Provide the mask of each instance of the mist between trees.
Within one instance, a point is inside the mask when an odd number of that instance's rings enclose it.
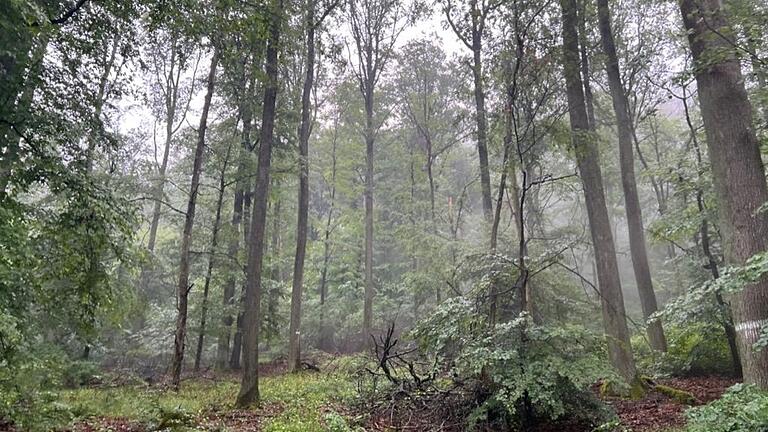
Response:
[[[153,1],[68,1],[14,0],[0,9],[0,360],[0,421],[25,429],[24,416],[37,409],[41,391],[59,389],[74,364],[98,365],[101,371],[126,371],[179,392],[186,377],[237,372],[239,392],[228,402],[244,409],[261,401],[259,365],[281,363],[290,372],[327,366],[318,359],[369,355],[368,375],[408,392],[436,395],[441,378],[474,387],[472,403],[486,410],[482,421],[458,409],[452,414],[493,426],[528,428],[542,418],[566,418],[574,411],[563,388],[586,394],[596,381],[615,396],[638,397],[658,389],[655,377],[695,374],[730,375],[759,392],[768,388],[768,216],[764,153],[768,123],[768,7],[754,0],[656,2],[595,0],[437,0],[433,2],[384,0]],[[560,383],[551,395],[545,383]]]

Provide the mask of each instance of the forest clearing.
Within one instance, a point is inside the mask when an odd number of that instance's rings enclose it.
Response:
[[[768,432],[768,6],[766,0],[0,0],[0,432],[208,431],[457,432]]]

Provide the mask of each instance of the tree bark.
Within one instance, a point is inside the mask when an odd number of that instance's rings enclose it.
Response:
[[[587,29],[587,0],[580,0],[578,4],[578,33],[581,65],[581,74],[583,82],[583,86],[585,102],[590,128],[594,131],[597,127],[594,109],[594,99],[591,87],[591,77],[588,52],[589,48],[589,41]]]
[[[752,108],[746,92],[739,62],[732,41],[725,39],[733,37],[725,13],[721,8],[721,3],[715,0],[682,0],[680,6],[692,53],[702,115],[715,187],[719,200],[718,208],[726,263],[741,266],[749,257],[768,249],[768,215],[757,210],[768,200],[768,191],[758,142],[753,126]],[[752,347],[759,337],[761,329],[768,321],[768,278],[764,277],[759,281],[730,296],[730,300],[745,383],[753,384],[768,390],[768,350],[755,351]]]
[[[707,260],[713,280],[720,277],[718,260],[711,249],[711,242],[709,234],[709,220],[706,214],[706,207],[704,199],[704,192],[700,186],[702,173],[704,169],[701,149],[691,117],[687,101],[686,85],[682,85],[682,101],[686,123],[691,134],[691,140],[696,158],[698,183],[696,189],[696,196],[697,208],[701,216],[702,220],[699,232],[702,250]],[[715,298],[723,313],[722,322],[725,335],[728,343],[735,375],[743,379],[743,374],[736,338],[736,333],[730,308],[720,293],[716,293]]]
[[[300,370],[300,336],[301,306],[304,268],[307,240],[309,197],[309,164],[308,145],[310,133],[311,95],[314,82],[315,42],[315,0],[307,0],[306,25],[306,40],[307,50],[305,78],[302,93],[301,123],[299,129],[299,181],[296,247],[292,285],[290,326],[289,331],[289,343],[288,364],[289,372],[294,372]]]
[[[647,325],[647,332],[650,344],[653,349],[665,353],[667,349],[666,339],[660,320],[650,320],[651,315],[658,310],[648,259],[642,217],[642,211],[636,185],[633,146],[632,122],[629,115],[629,105],[621,79],[620,68],[613,35],[608,0],[598,0],[598,18],[603,48],[606,57],[605,64],[617,125],[621,175],[629,235],[630,250],[635,278],[640,299],[643,316]]]
[[[245,98],[241,100],[244,126],[243,131],[243,145],[241,157],[242,174],[237,177],[240,182],[241,194],[240,215],[239,226],[242,230],[238,233],[238,241],[242,240],[243,248],[248,253],[250,241],[250,216],[252,185],[252,179],[247,175],[248,161],[253,150],[252,138],[253,116],[252,102],[255,98],[257,85],[256,78],[262,53],[259,49],[253,56],[256,59],[252,62],[248,90]],[[240,369],[240,364],[242,345],[243,307],[244,303],[245,281],[241,285],[238,296],[234,300],[236,277],[231,280],[231,289],[233,301],[237,303],[235,328],[235,332],[232,338],[232,348],[229,360],[229,368],[235,370]],[[231,255],[233,262],[237,262],[238,247]],[[247,278],[246,265],[240,268],[245,278]]]
[[[374,220],[373,209],[374,167],[374,137],[373,114],[373,105],[374,101],[373,82],[371,82],[365,98],[366,120],[366,134],[365,138],[366,152],[365,187],[365,284],[364,302],[363,323],[363,337],[366,343],[371,332],[373,316],[372,306],[375,293],[373,282],[373,224]]]
[[[486,221],[491,222],[493,213],[487,145],[487,122],[485,104],[485,91],[483,78],[482,57],[482,49],[483,25],[481,21],[485,18],[478,9],[477,0],[471,0],[472,28],[471,42],[473,55],[473,69],[474,95],[476,110],[477,146],[479,160],[483,210]]]
[[[590,130],[579,67],[579,49],[577,29],[577,6],[575,0],[560,0],[563,19],[563,65],[565,77],[573,146],[583,187],[594,251],[595,251],[604,325],[608,341],[609,355],[611,363],[625,380],[630,383],[634,382],[637,374],[632,354],[624,307],[614,243],[607,210],[597,147],[594,137]]]
[[[264,238],[267,210],[268,192],[270,184],[270,170],[276,111],[276,102],[278,87],[278,62],[279,44],[282,22],[283,0],[274,0],[271,8],[271,19],[269,25],[269,36],[266,52],[266,80],[265,85],[257,176],[253,204],[253,213],[251,221],[249,252],[243,330],[243,372],[240,389],[236,402],[237,407],[246,407],[259,401],[258,372],[258,351],[260,312],[262,265],[264,250]]]
[[[182,369],[183,365],[187,324],[188,295],[191,288],[189,284],[190,250],[196,205],[205,146],[205,137],[209,112],[215,85],[215,77],[220,54],[217,47],[213,52],[207,82],[207,89],[198,129],[198,138],[194,158],[190,191],[182,236],[182,242],[180,256],[179,276],[177,288],[177,316],[174,343],[174,353],[172,365],[172,387],[178,391],[180,383]]]

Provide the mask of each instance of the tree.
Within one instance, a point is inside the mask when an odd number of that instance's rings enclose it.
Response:
[[[225,179],[232,148],[229,144],[223,159],[219,179],[215,209],[215,214],[212,229],[210,248],[208,255],[208,261],[205,275],[201,308],[201,313],[197,346],[195,353],[194,368],[195,372],[199,371],[201,364],[208,311],[209,294],[214,264],[215,264],[222,216],[222,207],[226,186]]]
[[[487,0],[470,0],[467,11],[461,11],[461,22],[454,17],[456,9],[451,0],[445,0],[443,11],[451,28],[464,45],[472,51],[472,69],[474,89],[477,147],[480,170],[480,177],[484,214],[487,222],[491,222],[493,209],[488,158],[488,126],[485,102],[485,91],[483,69],[483,41],[491,14],[504,2]]]
[[[305,24],[306,38],[306,56],[305,75],[302,92],[301,103],[301,117],[299,129],[299,169],[298,214],[295,257],[292,284],[288,363],[289,371],[297,371],[300,367],[300,338],[301,302],[304,274],[304,264],[306,253],[309,204],[309,155],[308,144],[311,130],[311,99],[315,76],[316,49],[315,32],[327,15],[338,4],[337,0],[329,6],[318,21],[316,15],[316,0],[307,0]]]
[[[261,53],[258,42],[255,47],[250,47],[255,51],[244,58],[238,57],[238,52],[232,52],[232,68],[233,94],[242,123],[236,173],[232,215],[230,223],[230,236],[227,250],[228,260],[230,264],[230,273],[224,286],[222,302],[224,309],[222,324],[224,329],[219,338],[217,352],[217,367],[222,370],[227,366],[232,369],[240,368],[242,317],[240,309],[242,302],[241,296],[235,296],[236,288],[241,275],[245,277],[245,266],[240,265],[239,254],[242,243],[247,251],[249,229],[247,225],[249,220],[251,176],[248,175],[254,143],[252,141],[254,100],[256,95],[258,66]],[[232,324],[238,325],[232,338]],[[233,317],[233,309],[237,318],[236,323]],[[234,339],[231,350],[230,339]]]
[[[768,190],[758,141],[753,126],[752,108],[747,95],[727,16],[720,3],[712,0],[682,0],[680,7],[694,62],[694,69],[715,187],[720,202],[718,208],[726,263],[733,265],[742,265],[749,258],[768,249],[768,215],[759,210],[768,200]],[[754,384],[768,390],[768,349],[756,350],[752,346],[759,339],[761,328],[768,318],[768,277],[763,276],[760,281],[745,287],[730,298],[742,368],[745,382]]]
[[[579,52],[577,28],[577,6],[575,0],[561,0],[563,28],[563,63],[572,135],[572,143],[582,183],[596,262],[605,332],[608,338],[609,356],[611,363],[628,383],[634,383],[637,376],[629,338],[613,237],[606,205],[598,154],[595,138],[590,129],[579,66]]]
[[[640,297],[643,315],[647,323],[647,331],[651,348],[664,352],[667,348],[666,340],[660,320],[650,320],[651,315],[657,311],[657,304],[647,254],[640,201],[638,196],[634,165],[632,122],[629,113],[628,101],[621,78],[620,68],[613,35],[608,0],[598,0],[598,17],[602,43],[605,56],[605,63],[613,106],[618,128],[618,134],[621,174],[629,234],[630,250],[637,287]]]
[[[262,275],[268,195],[270,183],[270,170],[275,123],[278,85],[279,47],[283,18],[283,0],[274,0],[269,4],[268,35],[266,54],[266,81],[264,87],[262,114],[262,123],[256,180],[253,199],[253,213],[251,218],[250,239],[247,268],[243,333],[243,372],[240,389],[236,402],[238,407],[246,407],[259,401],[258,372],[258,350]]]
[[[159,105],[164,115],[165,133],[162,154],[160,161],[155,160],[158,170],[157,177],[153,192],[154,201],[147,243],[147,248],[150,253],[154,251],[161,212],[161,208],[171,145],[175,134],[184,123],[195,90],[191,85],[189,89],[184,88],[183,77],[190,55],[189,48],[184,46],[181,37],[176,29],[172,29],[169,34],[159,33],[151,51],[153,71],[157,80],[154,84],[159,88],[162,98]],[[194,74],[190,83],[194,84]],[[163,52],[167,45],[169,51]],[[155,159],[158,151],[155,147]]]
[[[365,276],[365,291],[362,336],[366,341],[371,331],[373,316],[373,301],[375,290],[373,278],[374,192],[374,152],[376,136],[383,120],[375,119],[375,106],[374,99],[377,85],[385,68],[392,57],[395,42],[405,28],[404,17],[404,9],[398,0],[350,0],[348,4],[348,18],[355,47],[356,64],[353,69],[365,107],[365,122],[363,133],[366,149],[366,166],[364,171],[365,185],[365,256],[364,260]]]
[[[188,295],[192,287],[189,283],[190,255],[190,248],[192,240],[192,234],[204,154],[206,133],[208,122],[208,116],[214,91],[216,74],[220,53],[215,47],[211,59],[209,72],[207,78],[207,88],[198,130],[197,144],[195,150],[189,196],[182,235],[177,293],[177,316],[174,343],[174,354],[172,362],[172,385],[175,390],[179,389],[183,364],[186,339],[187,323]]]

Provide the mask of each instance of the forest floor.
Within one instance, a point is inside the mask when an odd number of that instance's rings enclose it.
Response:
[[[258,409],[244,410],[231,409],[239,384],[236,375],[203,374],[183,380],[181,390],[177,393],[160,384],[150,386],[116,382],[66,391],[61,399],[79,419],[68,431],[75,432],[143,432],[160,430],[196,431],[337,432],[362,430],[348,425],[361,425],[367,431],[436,431],[457,432],[466,429],[461,422],[453,421],[440,410],[429,407],[407,411],[398,410],[393,418],[391,411],[365,412],[352,408],[357,394],[357,381],[349,375],[338,371],[308,372],[287,375],[283,364],[272,364],[263,366],[260,384],[262,403]],[[659,393],[651,392],[644,399],[633,401],[609,398],[604,400],[614,408],[626,432],[681,432],[685,424],[684,412],[686,407]],[[691,392],[702,404],[716,399],[736,381],[720,377],[696,377],[659,380],[663,384]],[[565,422],[554,424],[540,424],[530,430],[537,432],[589,432],[591,427]]]

